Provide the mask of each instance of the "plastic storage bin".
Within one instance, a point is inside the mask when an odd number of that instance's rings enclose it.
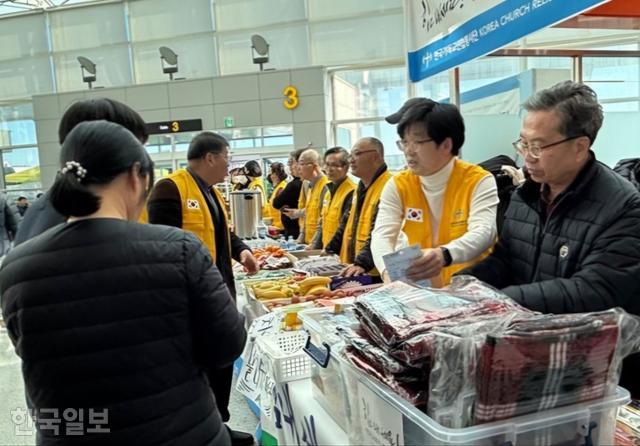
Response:
[[[347,430],[347,414],[344,395],[349,390],[345,387],[338,361],[330,360],[326,368],[317,366],[313,368],[311,376],[312,390],[313,397],[319,404],[343,430]],[[319,346],[325,342],[332,346],[341,340],[331,329],[331,325],[321,323],[328,317],[332,317],[332,309],[328,308],[303,310],[298,315],[303,324],[304,329],[308,332],[313,344]],[[352,311],[348,309],[344,311]]]
[[[308,334],[304,331],[294,331],[292,332],[281,332],[276,334],[259,337],[257,340],[264,352],[273,360],[274,366],[274,371],[276,382],[282,383],[301,379],[310,378],[314,366],[310,358],[303,349],[308,338]]]
[[[339,364],[345,386],[349,391],[345,392],[347,419],[347,430],[351,444],[365,444],[371,442],[371,435],[365,431],[367,427],[364,414],[364,393],[370,405],[383,413],[394,414],[388,418],[401,417],[402,431],[405,445],[494,445],[501,446],[556,445],[614,445],[614,434],[618,408],[630,402],[630,394],[624,389],[619,387],[614,395],[598,400],[518,417],[507,420],[458,429],[447,428],[442,426],[382,385],[372,380],[338,354],[331,352],[331,361]]]

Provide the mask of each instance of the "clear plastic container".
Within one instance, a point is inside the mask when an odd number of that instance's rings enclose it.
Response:
[[[398,396],[390,389],[372,380],[338,354],[332,352],[330,362],[338,363],[344,385],[349,391],[344,393],[346,410],[347,430],[351,444],[365,444],[367,440],[361,406],[362,397],[360,393],[364,387],[375,395],[375,405],[399,414],[402,418],[402,428],[405,445],[494,445],[498,446],[541,445],[614,445],[614,434],[618,408],[630,402],[630,395],[625,389],[618,387],[616,394],[602,399],[554,409],[491,423],[458,429],[444,427],[439,424]]]
[[[330,360],[326,368],[318,366],[313,368],[311,376],[312,390],[313,397],[341,428],[346,431],[347,427],[347,412],[344,395],[348,391],[343,380],[338,361]],[[333,308],[319,308],[301,311],[298,315],[303,324],[304,329],[308,332],[312,343],[318,347],[325,343],[333,346],[342,341],[332,328],[333,324],[327,323],[327,318],[332,318]],[[348,316],[351,309],[347,306],[340,317]]]

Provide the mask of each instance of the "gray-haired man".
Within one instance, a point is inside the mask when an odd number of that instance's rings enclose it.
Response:
[[[585,85],[567,81],[535,94],[524,105],[526,112],[519,138],[514,144],[517,152],[524,157],[527,181],[513,193],[510,206],[506,213],[503,231],[494,252],[483,261],[462,272],[472,275],[499,288],[519,303],[531,309],[551,313],[589,312],[621,307],[633,314],[640,314],[640,195],[632,185],[596,159],[591,147],[603,122],[603,111],[593,90]],[[625,363],[621,383],[640,398],[640,380],[632,375],[640,371],[640,359],[632,356]]]

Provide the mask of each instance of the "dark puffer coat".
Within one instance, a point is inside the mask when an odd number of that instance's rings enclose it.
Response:
[[[636,189],[640,191],[640,158],[632,158],[630,159],[624,159],[618,162],[614,168],[614,171],[632,183]]]
[[[630,313],[640,315],[640,195],[632,185],[594,158],[585,167],[570,187],[558,197],[556,206],[547,218],[540,197],[540,184],[528,180],[514,192],[505,219],[503,231],[493,253],[483,261],[460,273],[472,275],[498,288],[525,307],[547,313],[564,313],[598,311],[620,306]],[[640,373],[640,360],[631,358],[635,366],[625,364],[625,374],[634,369]],[[640,397],[640,381],[636,377],[633,392]]]
[[[228,367],[240,355],[246,339],[244,324],[223,281],[204,247],[193,235],[175,228],[140,224],[113,219],[90,219],[57,226],[13,250],[6,258],[0,272],[3,314],[11,338],[22,361],[28,403],[34,409],[84,409],[83,430],[92,427],[88,419],[90,408],[99,411],[107,408],[109,434],[99,433],[70,438],[53,437],[53,430],[40,429],[37,443],[45,445],[116,445],[225,445],[230,441],[219,415],[204,369]],[[67,425],[62,422],[59,434],[65,433]]]

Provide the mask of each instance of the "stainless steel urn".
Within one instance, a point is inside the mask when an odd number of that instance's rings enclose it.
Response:
[[[258,238],[257,227],[262,218],[261,211],[262,206],[260,192],[257,190],[243,190],[241,191],[234,191],[230,193],[231,216],[235,234],[241,238]]]

